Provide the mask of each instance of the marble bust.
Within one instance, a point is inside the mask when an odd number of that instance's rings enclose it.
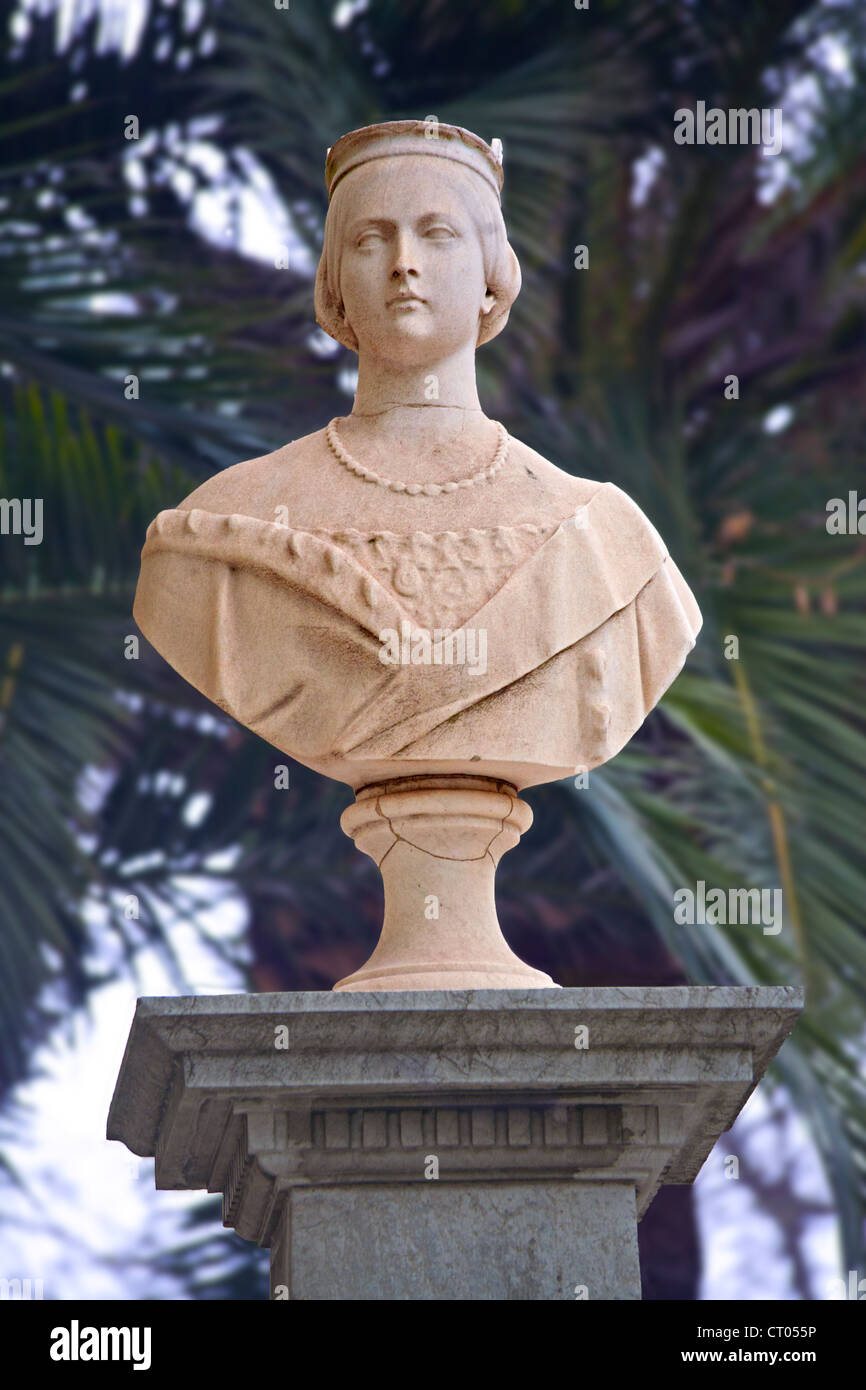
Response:
[[[295,760],[353,787],[357,800],[343,815],[342,826],[381,867],[387,890],[384,933],[369,963],[337,989],[401,989],[550,986],[553,981],[517,960],[500,935],[493,899],[494,865],[532,820],[520,790],[599,766],[623,748],[678,673],[701,627],[698,606],[660,537],[638,507],[616,485],[573,476],[546,460],[483,413],[476,388],[474,351],[504,329],[521,280],[499,205],[504,172],[497,152],[469,131],[439,123],[398,121],[349,132],[329,150],[326,162],[329,205],[315,291],[316,316],[323,330],[358,354],[358,381],[352,413],[267,455],[221,471],[150,524],[133,613],[142,632],[180,674],[228,713]]]

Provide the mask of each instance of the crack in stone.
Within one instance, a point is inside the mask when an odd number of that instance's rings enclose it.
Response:
[[[514,799],[509,792],[497,793],[508,796],[510,805],[507,811],[501,819],[499,825],[482,853],[477,856],[462,859],[433,852],[400,835],[395,829],[390,819],[382,809],[380,804],[381,798],[377,797],[375,805],[377,813],[385,820],[391,833],[396,838],[378,863],[379,869],[397,842],[404,843],[421,853],[440,860],[456,863],[467,863],[478,862],[486,857],[490,858],[495,870],[497,863],[490,852],[491,846],[504,830],[507,821],[514,809]]]

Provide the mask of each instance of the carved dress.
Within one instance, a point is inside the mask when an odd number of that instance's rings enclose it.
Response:
[[[702,624],[697,604],[655,529],[635,504],[613,484],[600,484],[572,519],[557,522],[397,535],[390,531],[300,530],[247,515],[183,509],[162,511],[148,529],[134,611],[142,632],[180,674],[233,717],[296,760],[354,787],[414,773],[478,773],[507,781],[518,789],[594,767],[613,757],[629,740],[679,671]],[[487,671],[471,671],[466,664],[382,664],[382,631],[399,631],[484,629]]]

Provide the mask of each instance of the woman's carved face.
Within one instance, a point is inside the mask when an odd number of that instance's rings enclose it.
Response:
[[[428,157],[403,156],[372,161],[351,175],[351,206],[345,218],[339,277],[345,316],[357,338],[360,350],[397,364],[421,366],[436,361],[469,343],[476,345],[480,315],[489,312],[496,302],[486,286],[481,242],[447,164]]]

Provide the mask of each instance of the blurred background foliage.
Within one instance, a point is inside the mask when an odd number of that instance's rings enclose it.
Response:
[[[0,1095],[27,1074],[34,1042],[50,1023],[42,986],[60,983],[75,1005],[105,978],[90,965],[85,905],[98,903],[129,964],[145,942],[171,955],[166,914],[198,920],[179,875],[235,887],[248,907],[249,989],[323,989],[366,959],[382,919],[379,875],[338,828],[350,791],[292,764],[291,790],[274,790],[274,751],[215,710],[147,647],[128,660],[139,552],[148,522],[216,469],[268,451],[350,409],[354,357],[315,329],[311,286],[326,210],[324,151],[345,131],[374,121],[432,115],[504,142],[506,221],[525,279],[507,330],[478,355],[479,388],[486,411],[563,469],[620,484],[658,525],[700,602],[706,625],[685,671],[627,749],[579,791],[568,782],[530,790],[536,823],[499,871],[500,918],[515,950],[563,983],[807,983],[808,1012],[772,1070],[809,1126],[832,1182],[849,1267],[862,1266],[866,1152],[863,1051],[866,984],[863,665],[864,539],[826,532],[826,504],[860,483],[866,407],[866,12],[855,3],[597,0],[584,12],[560,0],[489,0],[473,8],[443,0],[370,0],[370,4],[190,0],[145,6],[140,31],[121,56],[86,5],[58,45],[56,17],[44,6],[14,11],[0,54],[0,496],[44,498],[43,544],[0,535]],[[690,1190],[664,1189],[640,1228],[646,1297],[695,1297],[697,1259]],[[786,929],[776,937],[751,926],[682,928],[673,923],[673,891],[703,878],[709,885],[782,887]],[[673,112],[696,104],[782,108],[787,149],[773,158],[753,146],[675,145]],[[167,1268],[188,1271],[190,1296],[251,1297],[261,1292],[260,1268],[237,1258],[203,1293],[187,1248],[166,1254]],[[209,1260],[214,1221],[210,1203],[192,1228]],[[574,268],[577,246],[589,247],[589,269]]]

